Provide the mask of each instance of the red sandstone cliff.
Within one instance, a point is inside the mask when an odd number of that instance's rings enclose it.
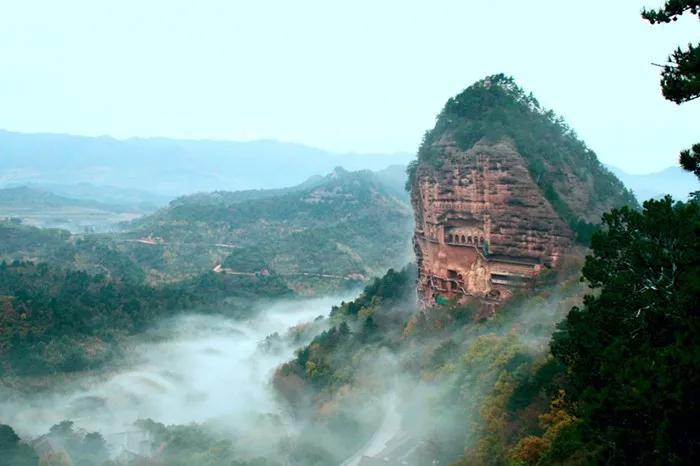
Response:
[[[509,296],[513,288],[522,285],[542,268],[555,265],[560,254],[571,245],[572,233],[542,194],[527,169],[524,159],[509,142],[490,143],[480,142],[467,151],[460,150],[447,136],[434,145],[444,163],[437,169],[427,164],[419,165],[415,174],[412,195],[416,224],[414,244],[419,270],[419,295],[427,306],[433,303],[437,296],[476,296],[500,300]]]
[[[469,299],[473,296],[494,304],[508,298],[516,288],[528,286],[543,268],[555,267],[560,257],[576,240],[585,244],[602,213],[613,207],[635,203],[634,198],[614,176],[599,163],[596,156],[558,116],[540,106],[536,99],[519,88],[512,79],[502,75],[495,75],[478,82],[447,102],[433,129],[427,132],[416,161],[409,166],[409,182],[415,218],[414,246],[419,270],[418,294],[426,307],[445,298]]]

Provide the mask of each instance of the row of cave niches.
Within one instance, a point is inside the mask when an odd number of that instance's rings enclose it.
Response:
[[[475,236],[455,235],[449,234],[445,238],[447,243],[454,244],[478,245],[480,246],[484,244],[485,240],[483,236],[479,237]]]

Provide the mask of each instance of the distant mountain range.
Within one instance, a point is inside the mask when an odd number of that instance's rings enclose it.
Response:
[[[348,170],[380,170],[390,165],[405,164],[413,157],[409,154],[339,154],[298,144],[266,140],[242,142],[199,140],[180,140],[159,138],[118,140],[110,137],[88,137],[54,134],[25,134],[0,130],[0,187],[23,185],[60,185],[88,183],[94,186],[110,186],[115,188],[145,191],[158,195],[171,197],[202,191],[263,189],[278,188],[297,185],[312,176],[330,172],[333,168],[340,166]]]
[[[172,198],[171,196],[161,195],[148,191],[146,187],[142,189],[128,188],[123,188],[107,185],[96,185],[85,182],[72,184],[64,183],[60,184],[50,183],[15,183],[4,186],[8,188],[23,186],[55,194],[59,196],[76,200],[94,201],[107,205],[147,211],[152,211],[167,204]]]
[[[19,186],[0,189],[0,209],[14,208],[33,209],[59,208],[68,207],[76,207],[103,210],[113,212],[126,212],[130,210],[117,204],[107,204],[91,199],[68,197],[46,190],[29,186]]]
[[[89,137],[55,134],[18,133],[0,130],[0,188],[27,186],[75,200],[89,200],[148,212],[166,204],[175,197],[196,192],[256,190],[296,186],[337,167],[349,170],[372,169],[397,196],[407,198],[403,188],[406,179],[405,166],[415,156],[407,153],[379,154],[335,153],[298,144],[267,140],[245,142],[167,139],[163,138],[118,140],[110,137]],[[658,172],[642,175],[631,175],[616,167],[607,166],[641,201],[667,193],[678,199],[685,199],[689,192],[700,190],[700,186],[694,176],[677,167],[670,167]]]
[[[696,177],[691,173],[684,170],[679,167],[670,167],[657,172],[646,174],[636,175],[627,173],[616,167],[608,165],[607,168],[621,180],[629,189],[633,191],[640,203],[648,199],[661,197],[669,193],[674,199],[681,200],[686,200],[690,192],[700,191],[700,183]]]

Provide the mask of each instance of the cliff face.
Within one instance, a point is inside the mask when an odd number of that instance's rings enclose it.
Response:
[[[526,281],[537,275],[543,266],[554,266],[562,252],[571,245],[573,233],[543,196],[528,171],[525,162],[509,142],[489,143],[481,142],[464,152],[446,137],[436,145],[446,161],[439,170],[426,165],[418,167],[412,194],[416,223],[414,245],[419,271],[418,292],[425,305],[429,305],[441,296],[476,296],[498,301],[506,299],[515,287],[526,285]]]
[[[473,297],[494,305],[510,297],[517,288],[527,286],[545,268],[556,267],[560,257],[575,241],[577,234],[588,231],[603,211],[630,201],[620,182],[602,168],[592,152],[586,148],[560,120],[539,109],[534,98],[528,97],[507,78],[498,76],[479,82],[449,102],[439,117],[435,128],[427,134],[416,162],[409,168],[411,195],[415,219],[414,247],[419,271],[418,294],[425,307],[452,298],[465,301]]]

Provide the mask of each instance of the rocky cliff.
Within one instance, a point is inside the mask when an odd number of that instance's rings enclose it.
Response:
[[[435,128],[427,133],[416,160],[409,168],[409,184],[415,216],[414,246],[419,270],[418,294],[425,307],[450,298],[465,300],[476,297],[487,303],[497,303],[506,299],[519,287],[527,286],[544,268],[556,267],[560,257],[577,239],[585,241],[602,213],[612,207],[635,202],[632,196],[615,177],[598,162],[596,157],[558,117],[540,108],[534,97],[528,96],[509,79],[499,74],[479,82],[449,101],[439,116]]]

